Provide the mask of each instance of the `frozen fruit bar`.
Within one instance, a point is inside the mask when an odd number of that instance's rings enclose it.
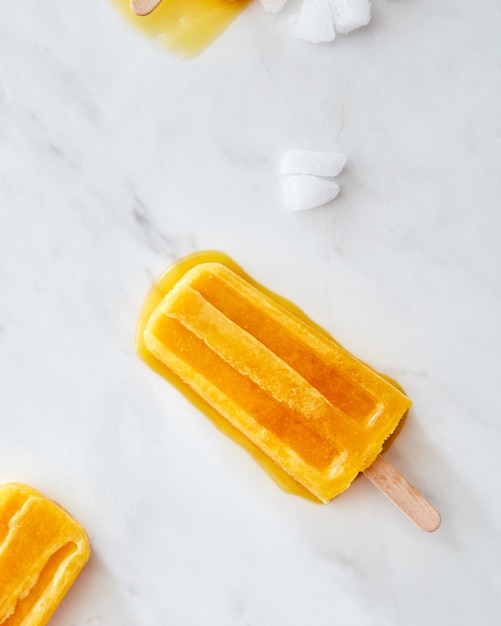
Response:
[[[164,0],[160,2],[156,0],[115,0],[115,4],[121,9],[125,17],[131,21],[137,28],[163,43],[170,49],[184,57],[191,58],[199,54],[209,46],[214,40],[222,34],[225,30],[249,4],[251,0]]]
[[[176,278],[163,297],[152,310],[142,329],[144,348],[156,362],[173,373],[213,410],[229,422],[279,467],[323,502],[327,502],[348,487],[355,477],[376,459],[385,441],[393,432],[411,404],[408,397],[372,369],[351,355],[304,316],[297,315],[282,302],[222,262],[199,262]]]
[[[0,623],[4,626],[43,626],[47,623],[64,596],[75,580],[90,556],[89,542],[85,530],[65,510],[30,487],[12,483],[0,487]]]

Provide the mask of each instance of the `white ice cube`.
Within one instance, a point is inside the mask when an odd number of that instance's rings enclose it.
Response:
[[[368,24],[371,18],[371,0],[330,0],[332,13],[334,18],[335,28],[338,33],[346,34],[353,30],[359,28]]]
[[[339,194],[340,188],[338,184],[333,180],[306,175],[291,175],[283,178],[282,181],[284,200],[286,207],[290,210],[295,211],[306,210],[319,207],[333,200]]]
[[[305,41],[313,43],[319,43],[332,41],[335,37],[334,21],[331,7],[330,0],[304,0],[296,22],[294,31],[296,36]]]
[[[277,12],[281,10],[284,6],[288,0],[260,0],[261,4],[265,11],[270,12]]]
[[[292,149],[286,151],[283,156],[281,166],[281,173],[286,175],[297,174],[306,174],[325,177],[334,177],[340,174],[344,167],[347,161],[347,155],[333,152],[314,151],[306,150]]]

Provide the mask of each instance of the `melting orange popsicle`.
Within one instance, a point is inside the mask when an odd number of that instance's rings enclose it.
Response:
[[[163,0],[155,6],[154,2],[139,0],[114,0],[118,7],[124,15],[135,27],[149,35],[160,39],[166,47],[188,58],[196,56],[215,40],[244,9],[249,4],[251,0]],[[150,5],[154,10],[150,10]]]
[[[381,452],[384,443],[395,430],[411,405],[409,398],[393,384],[349,353],[295,307],[262,287],[247,276],[227,257],[219,253],[201,253],[182,260],[164,275],[149,294],[138,327],[137,345],[139,354],[158,371],[176,384],[212,418],[263,462],[281,482],[294,491],[306,491],[322,502],[327,502],[349,487],[358,474],[371,466]]]
[[[0,623],[4,626],[45,626],[86,563],[90,555],[90,548],[86,531],[65,510],[30,487],[20,484],[13,483],[0,487]]]

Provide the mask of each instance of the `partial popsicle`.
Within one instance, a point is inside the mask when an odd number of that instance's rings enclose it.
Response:
[[[90,557],[90,545],[85,529],[68,514],[64,509],[29,486],[13,483],[0,486],[0,623],[4,626],[45,626]]]
[[[125,16],[137,28],[151,37],[177,55],[187,59],[193,58],[202,52],[216,39],[222,34],[225,30],[249,4],[252,0],[161,0],[114,0]]]

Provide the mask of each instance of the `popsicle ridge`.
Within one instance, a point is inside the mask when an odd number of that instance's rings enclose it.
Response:
[[[201,267],[202,279],[193,279],[193,287],[201,292],[207,300],[215,305],[228,317],[240,325],[302,375],[312,386],[320,391],[326,399],[335,398],[335,405],[348,416],[363,423],[374,415],[376,408],[377,387],[365,388],[366,382],[356,375],[361,362],[357,361],[349,375],[340,375],[342,369],[346,367],[346,360],[341,358],[338,352],[332,350],[333,340],[321,334],[298,318],[290,315],[279,305],[237,275],[220,265],[207,263],[205,270],[212,273],[203,281],[204,273]],[[267,323],[263,325],[263,315]]]
[[[312,421],[304,420],[302,416],[274,398],[264,389],[224,361],[201,340],[189,332],[178,322],[163,316],[151,319],[151,327],[155,334],[145,333],[145,341],[153,353],[174,371],[193,388],[212,406],[217,408],[226,418],[245,432],[250,439],[264,448],[273,447],[278,437],[282,437],[289,450],[283,449],[281,453],[300,464],[301,460],[294,452],[301,448],[301,441],[316,440],[316,444],[309,449],[301,449],[302,456],[310,463],[322,468],[330,464],[339,452],[333,441],[323,441],[318,429]],[[198,355],[189,362],[185,358],[187,354]],[[217,372],[217,381],[214,380],[214,372]],[[170,349],[164,349],[167,341]]]
[[[146,348],[211,406],[255,443],[281,467],[322,501],[327,501],[348,487],[358,473],[367,467],[380,452],[384,441],[393,431],[410,405],[408,398],[375,372],[348,353],[329,337],[291,313],[223,264],[204,262],[187,271],[165,296],[146,322],[143,338]]]
[[[47,622],[89,558],[90,548],[85,530],[66,511],[31,488],[23,485],[11,484],[0,487],[0,590],[0,624],[7,626],[42,626]]]
[[[271,394],[278,402],[282,402],[291,409],[302,413],[307,420],[322,416],[331,404],[295,370],[285,363],[280,357],[210,303],[197,291],[189,287],[184,290],[182,299],[176,297],[176,289],[159,310],[164,314],[179,320],[186,328],[198,337],[203,339],[212,350],[243,375],[247,376],[263,389]]]

